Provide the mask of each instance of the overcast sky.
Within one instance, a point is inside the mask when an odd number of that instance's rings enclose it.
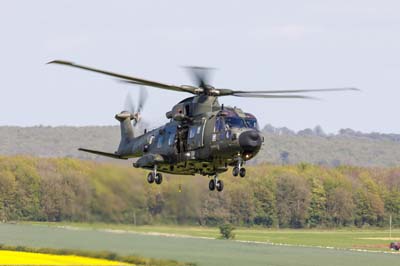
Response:
[[[347,127],[367,132],[374,131],[400,133],[399,111],[400,83],[400,1],[394,1],[213,1],[35,1],[2,1],[0,11],[0,64],[1,76],[0,125],[117,125],[113,116],[123,108],[123,103],[128,90],[137,98],[137,88],[117,82],[109,77],[56,65],[45,65],[49,60],[64,59],[87,65],[172,84],[191,84],[191,80],[182,66],[189,65],[216,67],[211,84],[217,87],[247,90],[278,89],[310,89],[353,86],[360,88],[362,92],[346,92],[318,94],[325,101],[251,99],[228,97],[221,98],[220,103],[235,105],[257,116],[262,126],[269,123],[275,126],[286,126],[296,130],[321,125],[328,133]],[[144,110],[144,118],[155,126],[166,121],[165,114],[176,102],[191,95],[148,88],[150,98]]]

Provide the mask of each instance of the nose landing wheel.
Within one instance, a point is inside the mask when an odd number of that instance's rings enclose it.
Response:
[[[232,175],[236,177],[236,176],[240,175],[240,177],[245,177],[246,175],[246,170],[243,166],[242,160],[239,156],[239,159],[236,166],[234,167],[232,171]]]
[[[162,183],[163,178],[162,174],[157,172],[157,167],[155,167],[154,170],[147,175],[147,180],[149,184],[151,184],[155,182],[155,183],[159,185],[160,184]]]
[[[241,169],[240,167],[239,173],[240,177],[245,177],[246,173],[246,169],[242,167]]]
[[[240,171],[239,168],[240,167],[235,166],[232,171],[232,175],[236,177],[237,176],[238,176]]]

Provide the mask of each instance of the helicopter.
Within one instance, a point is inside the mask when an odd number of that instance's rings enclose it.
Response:
[[[146,169],[150,171],[147,176],[148,183],[162,184],[163,178],[162,173],[182,175],[199,175],[211,177],[208,186],[210,191],[223,191],[224,183],[218,176],[232,167],[232,176],[246,177],[245,163],[256,156],[261,149],[264,139],[259,129],[257,120],[255,116],[236,107],[225,106],[218,101],[219,97],[228,96],[277,99],[281,98],[306,99],[317,99],[311,96],[307,96],[297,93],[344,91],[359,90],[355,88],[337,88],[306,90],[268,90],[256,91],[234,90],[223,88],[217,88],[210,85],[206,78],[207,69],[199,67],[190,67],[195,81],[196,85],[172,85],[98,69],[61,60],[55,60],[48,63],[63,65],[111,76],[123,82],[135,85],[144,86],[192,94],[192,96],[184,99],[173,106],[171,110],[166,113],[166,118],[170,120],[164,125],[149,131],[145,129],[143,134],[135,136],[134,129],[141,119],[141,113],[146,97],[146,91],[141,87],[138,109],[128,100],[125,110],[115,115],[115,119],[120,122],[121,139],[117,150],[113,153],[83,148],[79,148],[80,151],[113,158],[126,160],[130,158],[139,158],[133,163],[133,167]]]

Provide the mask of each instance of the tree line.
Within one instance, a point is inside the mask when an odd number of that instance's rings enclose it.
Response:
[[[400,168],[367,168],[346,166],[330,167],[300,163],[295,165],[278,165],[264,164],[248,167],[248,178],[232,177],[230,172],[221,176],[225,183],[225,190],[221,193],[208,191],[208,178],[200,176],[183,176],[165,175],[162,185],[148,184],[145,177],[147,172],[126,166],[67,158],[41,158],[22,156],[0,156],[0,220],[5,221],[25,220],[38,221],[108,222],[136,224],[176,224],[219,225],[227,222],[238,226],[251,226],[256,225],[277,228],[295,228],[364,226],[387,226],[391,214],[394,226],[400,226]]]

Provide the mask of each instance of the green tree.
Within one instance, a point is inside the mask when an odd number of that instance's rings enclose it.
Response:
[[[254,224],[261,225],[271,227],[277,223],[276,205],[275,192],[276,187],[275,183],[273,179],[269,177],[260,177],[252,182],[251,185],[254,190]]]
[[[16,184],[15,177],[11,171],[7,170],[0,170],[0,221],[6,221],[18,218],[14,216],[15,214],[15,202]]]
[[[328,217],[333,225],[338,226],[343,226],[347,224],[350,224],[353,216],[353,212],[354,206],[352,195],[346,188],[341,187],[337,187],[331,190],[330,190],[327,196],[327,213]]]
[[[284,227],[289,226],[295,228],[299,228],[304,227],[307,218],[308,210],[310,199],[310,193],[308,185],[305,179],[299,176],[295,175],[284,175],[279,177],[278,177],[276,193],[277,210],[279,221],[279,225]]]
[[[321,225],[325,222],[326,218],[326,193],[321,181],[316,178],[312,178],[310,182],[311,182],[311,197],[310,204],[308,210],[308,214],[307,225],[310,227],[315,227]]]

